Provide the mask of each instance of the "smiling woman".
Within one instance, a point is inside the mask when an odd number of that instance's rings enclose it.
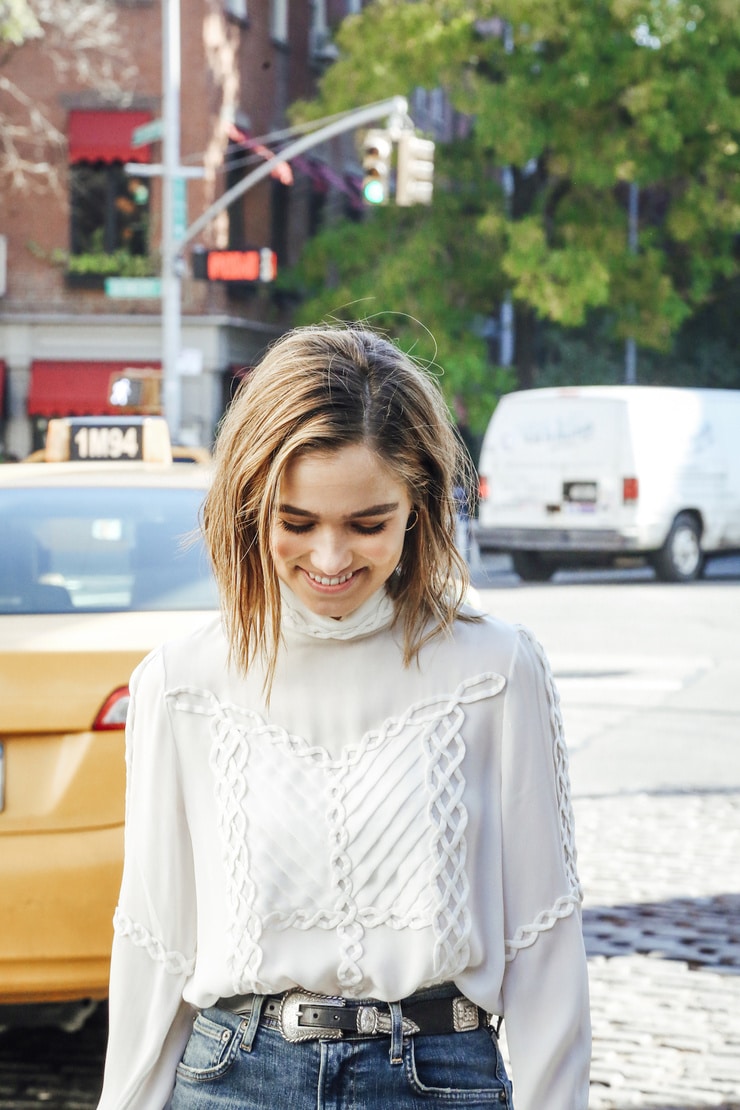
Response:
[[[410,494],[379,457],[362,442],[328,452],[316,450],[300,455],[287,465],[280,488],[281,500],[273,529],[272,552],[277,576],[315,613],[339,619],[351,613],[385,584],[400,561],[412,508]]]
[[[222,424],[202,523],[221,596],[222,613],[192,636],[170,641],[148,657],[132,676],[127,735],[126,861],[116,918],[110,994],[110,1037],[101,1110],[273,1109],[289,1098],[292,1110],[439,1110],[450,1105],[528,1110],[585,1110],[588,1096],[589,1026],[587,982],[566,755],[556,694],[546,657],[529,633],[488,617],[466,604],[467,571],[454,543],[461,448],[433,379],[384,337],[363,328],[318,327],[297,330],[276,342],[246,381]],[[505,1013],[514,1085],[506,1072],[496,1034]]]
[[[266,660],[265,682],[269,690],[280,635],[281,609],[280,573],[273,555],[278,507],[296,500],[286,495],[285,481],[295,483],[298,463],[317,452],[332,454],[351,447],[345,458],[348,471],[342,478],[343,466],[328,465],[319,477],[317,460],[300,472],[305,482],[313,472],[314,496],[328,481],[332,499],[340,494],[346,499],[345,513],[359,513],[374,503],[399,502],[399,515],[393,519],[405,530],[413,506],[416,526],[404,532],[398,557],[385,578],[386,592],[393,598],[396,619],[404,631],[404,662],[409,663],[426,640],[450,627],[457,618],[468,584],[468,567],[455,546],[456,505],[453,480],[470,469],[436,384],[394,345],[373,332],[350,328],[304,328],[283,337],[249,375],[222,424],[216,455],[216,476],[205,505],[204,522],[234,651],[246,670],[256,652]],[[328,575],[326,566],[307,566],[321,577],[333,577],[354,567],[348,562]],[[329,499],[325,492],[316,504],[296,507],[327,513]],[[392,528],[391,513],[385,520],[358,522]],[[384,582],[375,574],[371,584],[378,589]]]

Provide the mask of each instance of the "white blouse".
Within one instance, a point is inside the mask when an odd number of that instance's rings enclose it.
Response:
[[[284,591],[283,637],[269,708],[265,703],[259,665],[245,676],[228,664],[228,647],[220,618],[148,655],[132,676],[127,738],[127,790],[124,876],[116,915],[110,989],[110,1033],[101,1110],[160,1110],[168,1100],[196,1010],[226,995],[278,993],[295,986],[323,994],[396,1000],[446,980],[489,1013],[504,1014],[517,1110],[586,1110],[590,1048],[587,981],[566,754],[557,694],[543,651],[529,633],[486,616],[476,623],[457,621],[452,634],[434,637],[405,669],[391,602],[382,591],[341,622],[315,616]]]

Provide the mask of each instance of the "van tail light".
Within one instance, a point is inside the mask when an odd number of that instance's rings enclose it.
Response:
[[[93,731],[119,730],[125,727],[130,695],[128,685],[118,688],[111,693],[105,701],[99,711],[92,726]]]
[[[487,500],[489,496],[488,478],[484,475],[479,475],[479,499],[483,501]]]
[[[627,477],[623,479],[623,504],[637,503],[639,495],[639,482],[637,477]]]

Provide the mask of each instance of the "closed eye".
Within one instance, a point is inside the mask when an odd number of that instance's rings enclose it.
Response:
[[[371,525],[364,525],[354,521],[351,526],[354,531],[361,535],[375,535],[384,531],[388,521],[384,521]]]
[[[302,524],[297,524],[281,519],[279,522],[280,526],[287,532],[295,534],[303,534],[309,532],[313,526],[313,522]]]
[[[383,532],[387,525],[387,521],[383,521],[373,524],[367,525],[354,521],[350,523],[350,528],[356,533],[363,536],[377,535]],[[293,534],[308,534],[314,526],[314,522],[298,523],[293,522],[280,518],[279,523],[281,528],[287,532]]]

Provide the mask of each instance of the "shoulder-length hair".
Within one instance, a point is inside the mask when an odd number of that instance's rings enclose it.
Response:
[[[281,595],[270,544],[284,470],[294,457],[313,450],[331,451],[357,442],[369,446],[405,487],[418,517],[406,534],[400,563],[386,585],[395,606],[395,624],[402,629],[404,662],[407,666],[431,637],[449,629],[458,615],[469,581],[466,563],[455,547],[456,485],[471,485],[470,463],[451,424],[447,407],[433,378],[386,338],[367,328],[341,325],[298,328],[279,339],[243,382],[220,426],[215,452],[215,476],[203,508],[204,531],[220,593],[232,658],[245,671],[257,653],[266,661],[266,689],[269,694],[280,639]]]

